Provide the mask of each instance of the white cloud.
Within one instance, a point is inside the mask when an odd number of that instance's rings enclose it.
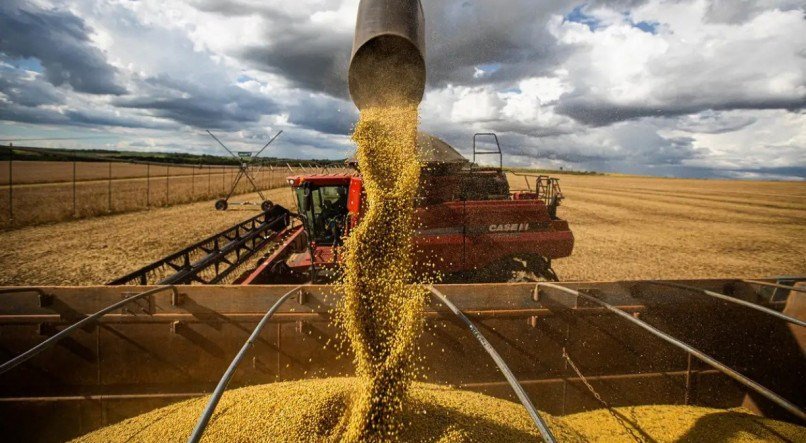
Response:
[[[488,3],[426,2],[429,85],[421,110],[422,127],[466,150],[474,132],[499,131],[509,161],[515,164],[665,174],[738,176],[756,178],[806,176],[806,37],[803,5],[796,0],[732,2],[725,0],[606,2],[503,0]],[[16,56],[0,55],[4,75],[0,80],[0,130],[14,126],[14,134],[60,131],[104,131],[118,138],[84,145],[154,149],[159,145],[215,153],[202,129],[214,123],[231,144],[248,146],[281,128],[288,130],[275,147],[277,154],[339,158],[351,149],[347,132],[356,113],[346,94],[346,69],[358,0],[242,0],[142,1],[38,0],[19,5],[69,12],[88,26],[87,53],[104,55],[125,95],[117,96],[77,91],[68,84],[50,84],[47,74],[14,65]]]
[[[698,0],[691,2],[672,2],[650,1],[615,20],[611,9],[603,8],[588,11],[592,16],[611,25],[593,30],[582,24],[555,18],[550,22],[550,28],[560,44],[572,46],[574,51],[564,64],[575,89],[585,94],[585,101],[597,101],[618,106],[633,105],[666,107],[691,105],[718,106],[726,103],[743,104],[806,100],[806,59],[801,55],[806,48],[806,23],[803,19],[803,11],[767,10],[747,21],[736,24],[714,23],[707,21],[707,1]],[[632,24],[637,21],[658,23],[655,34],[641,30]]]

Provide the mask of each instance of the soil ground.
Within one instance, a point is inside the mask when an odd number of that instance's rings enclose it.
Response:
[[[568,220],[576,238],[575,249],[571,257],[554,261],[555,268],[562,280],[596,280],[674,278],[758,277],[781,275],[806,274],[806,183],[664,179],[648,177],[558,175],[566,199],[559,211],[559,216]],[[0,285],[83,285],[102,284],[257,213],[254,205],[216,212],[211,201],[183,205],[0,232]],[[267,191],[271,200],[292,208],[290,190],[284,188]],[[511,184],[521,187],[524,179],[511,176]],[[234,200],[257,200],[252,196],[242,196]]]

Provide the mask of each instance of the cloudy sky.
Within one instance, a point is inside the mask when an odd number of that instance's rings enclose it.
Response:
[[[689,177],[806,179],[806,24],[803,0],[562,1],[558,0],[424,0],[427,31],[428,86],[421,108],[422,127],[467,153],[474,132],[498,132],[507,164]],[[160,0],[1,1],[0,6],[0,139],[49,139],[16,143],[40,146],[222,153],[203,131],[210,128],[238,150],[260,146],[273,132],[285,130],[268,154],[305,158],[344,158],[352,148],[348,135],[358,114],[347,93],[346,75],[358,0]]]

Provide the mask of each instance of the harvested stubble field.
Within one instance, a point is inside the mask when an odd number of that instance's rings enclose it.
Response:
[[[562,174],[558,176],[566,199],[558,212],[560,216],[568,220],[575,237],[575,247],[572,257],[555,261],[555,268],[562,280],[597,280],[679,278],[755,277],[806,273],[806,183],[675,179],[631,176],[586,176]],[[524,179],[510,176],[511,184],[521,186]]]
[[[98,217],[43,226],[28,227],[0,233],[0,285],[100,285],[145,265],[172,252],[259,213],[258,206],[234,207],[226,212],[215,211],[212,200],[164,208]],[[291,192],[286,188],[267,191],[264,195],[278,204],[287,205],[291,204]],[[258,201],[256,193],[234,198],[230,201]]]
[[[201,168],[151,165],[111,162],[76,162],[75,177],[75,209],[73,205],[73,162],[17,161],[13,163],[13,222],[9,220],[9,180],[8,161],[0,162],[0,228],[16,227],[63,221],[112,213],[123,213],[147,208],[187,203],[220,197],[228,192],[238,169],[231,167]],[[253,173],[258,186],[264,189],[284,186],[289,170],[261,168]],[[236,194],[252,191],[251,185],[246,179],[242,179],[236,189]]]
[[[753,277],[806,273],[806,183],[694,180],[625,176],[585,176],[560,174],[559,179],[566,198],[558,213],[570,222],[576,241],[573,256],[555,261],[555,268],[563,280],[737,277]],[[255,214],[254,209],[215,212],[210,201],[0,232],[0,285],[86,285],[103,283]],[[293,207],[290,190],[283,188],[268,191],[271,200]],[[512,186],[522,187],[523,178],[511,177]],[[254,196],[244,196],[243,200],[255,200]]]

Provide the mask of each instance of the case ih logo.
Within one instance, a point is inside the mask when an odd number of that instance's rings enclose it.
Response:
[[[494,224],[489,226],[489,232],[514,232],[529,231],[529,223],[513,223],[511,224]]]

